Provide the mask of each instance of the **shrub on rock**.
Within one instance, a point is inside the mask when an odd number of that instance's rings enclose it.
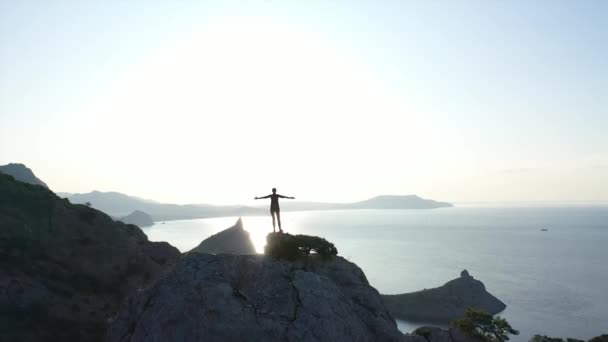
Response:
[[[307,256],[312,252],[316,253],[325,259],[329,259],[337,255],[337,250],[334,244],[320,237],[304,235],[293,235],[285,233],[271,233],[267,235],[267,242],[265,248],[265,254],[273,257],[285,259],[293,261],[299,258]]]

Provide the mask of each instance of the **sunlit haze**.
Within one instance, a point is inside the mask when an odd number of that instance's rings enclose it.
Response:
[[[171,203],[247,203],[277,187],[278,192],[304,201],[355,201],[382,194],[412,194],[443,201],[608,201],[608,1],[547,1],[369,2],[217,2],[212,6],[199,1],[168,2],[56,1],[4,1],[0,3],[0,164],[23,162],[54,190],[63,192],[114,191]]]

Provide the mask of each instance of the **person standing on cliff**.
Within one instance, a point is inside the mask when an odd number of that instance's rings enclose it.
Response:
[[[271,204],[270,211],[272,219],[273,227],[273,232],[276,232],[275,223],[275,214],[276,216],[276,220],[278,220],[279,232],[283,233],[281,226],[280,211],[279,202],[279,198],[294,199],[296,197],[290,197],[281,195],[276,193],[276,188],[272,188],[272,193],[266,196],[260,197],[255,197],[256,200],[270,198],[271,200]]]

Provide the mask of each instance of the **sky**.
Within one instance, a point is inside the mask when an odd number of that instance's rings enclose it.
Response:
[[[277,187],[280,193],[302,200],[349,202],[384,194],[417,194],[426,198],[456,202],[499,201],[608,201],[608,20],[608,1],[212,1],[0,1],[0,164],[23,162],[56,192],[116,191],[170,203],[247,203]]]

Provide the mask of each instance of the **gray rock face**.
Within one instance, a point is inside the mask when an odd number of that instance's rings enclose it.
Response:
[[[256,254],[256,251],[250,237],[248,232],[244,230],[242,220],[239,218],[234,226],[224,230],[202,241],[198,246],[191,250],[191,252],[218,254],[222,253],[239,254]]]
[[[218,255],[189,253],[164,277],[129,300],[109,328],[107,342],[128,341],[309,341],[422,341],[419,336],[404,335],[399,332],[395,322],[386,309],[378,292],[369,285],[362,271],[355,265],[339,257],[327,262],[312,256],[296,262],[279,261],[262,255],[238,255],[224,254]]]
[[[481,342],[468,337],[460,331],[453,328],[444,329],[436,327],[420,327],[414,331],[413,335],[423,337],[423,341],[428,342]]]
[[[11,163],[9,164],[0,166],[0,172],[13,176],[16,180],[27,183],[36,185],[40,185],[46,188],[49,188],[44,182],[35,176],[32,170],[27,167],[23,164],[15,163]]]
[[[147,213],[137,210],[135,210],[130,214],[126,216],[119,219],[119,221],[120,221],[126,224],[133,224],[138,226],[139,227],[143,227],[152,226],[154,223],[153,219]]]
[[[484,285],[481,281],[475,279],[465,270],[461,273],[461,277],[448,282],[440,287],[407,294],[391,295],[382,295],[387,307],[393,316],[400,319],[428,322],[448,322],[452,320],[463,316],[467,307],[472,307],[481,309],[491,314],[495,314],[505,309],[506,305],[487,291]]]
[[[123,300],[137,289],[151,282],[180,256],[180,251],[166,243],[150,242],[138,227],[115,221],[103,213],[83,205],[71,205],[68,200],[61,199],[45,188],[17,181],[11,176],[0,174],[0,340],[13,341],[100,341],[105,335],[108,318],[115,315]]]

